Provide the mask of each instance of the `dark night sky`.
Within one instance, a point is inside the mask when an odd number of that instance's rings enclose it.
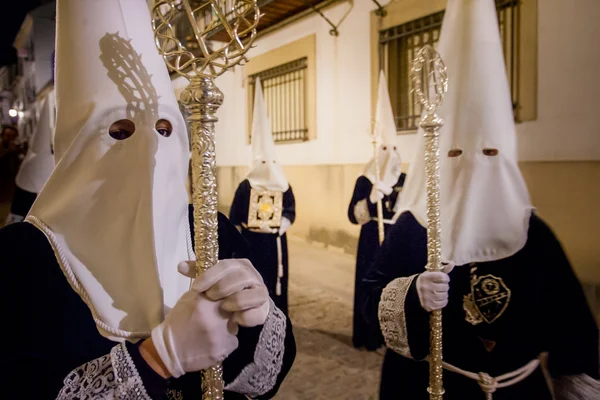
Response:
[[[19,0],[11,2],[10,8],[5,10],[6,13],[0,26],[0,66],[6,65],[16,61],[16,52],[12,46],[15,37],[23,21],[26,14],[30,11],[43,3],[48,2],[43,0]]]

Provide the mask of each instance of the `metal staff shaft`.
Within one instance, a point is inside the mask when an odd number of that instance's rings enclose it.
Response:
[[[378,237],[380,246],[383,243],[385,236],[383,214],[383,203],[381,199],[379,199],[376,204],[377,208]],[[376,173],[376,179],[378,182],[381,178],[381,175],[378,152],[379,148],[379,144],[376,139],[373,141],[374,145],[374,158]]]
[[[218,260],[218,233],[215,136],[216,111],[223,102],[223,94],[214,84],[213,79],[245,60],[245,55],[255,41],[260,13],[257,0],[236,0],[228,3],[218,0],[206,0],[199,2],[188,0],[156,0],[153,10],[153,25],[156,45],[169,69],[189,80],[190,84],[181,94],[180,101],[189,113],[188,119],[192,142],[192,194],[194,209],[194,231],[197,274],[215,266]],[[202,400],[222,400],[224,387],[222,366],[220,363],[202,372]],[[180,13],[184,13],[196,44],[188,42],[188,37],[183,44],[174,26],[186,21],[177,17]],[[189,44],[200,50],[195,53],[188,49]],[[221,46],[215,41],[217,32],[220,36]]]
[[[212,78],[197,78],[191,80],[189,85],[181,94],[180,100],[182,104],[189,112],[188,118],[192,141],[191,145],[192,155],[192,198],[194,209],[194,235],[197,275],[207,270],[216,264],[218,260],[218,234],[217,197],[215,142],[215,124],[218,120],[215,114],[223,102],[223,94],[214,84]],[[202,372],[202,384],[203,400],[223,400],[223,367],[220,363]]]
[[[447,89],[447,78],[445,66],[439,55],[430,45],[422,47],[412,64],[411,75],[417,100],[423,107],[423,112],[420,125],[424,132],[427,204],[427,254],[428,258],[427,271],[442,271],[441,252],[440,194],[440,172],[439,129],[443,126],[443,121],[436,113],[437,109],[441,104]],[[431,400],[442,400],[444,392],[443,385],[442,344],[442,310],[436,310],[431,313],[430,320],[430,354],[429,358],[430,372],[428,392]]]
[[[422,119],[420,126],[425,130],[425,138],[427,189],[427,239],[428,259],[427,270],[432,271],[442,271],[441,254],[440,200],[439,169],[439,129],[443,122],[434,114]],[[428,390],[431,400],[441,400],[444,394],[443,383],[442,350],[442,310],[434,310],[430,316],[430,377]]]

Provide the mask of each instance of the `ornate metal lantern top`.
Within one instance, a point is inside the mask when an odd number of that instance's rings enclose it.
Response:
[[[421,48],[412,62],[411,71],[411,78],[413,82],[413,87],[418,101],[423,107],[425,114],[433,113],[441,104],[448,87],[448,81],[446,67],[440,56],[432,46],[428,45]]]
[[[245,54],[251,48],[256,36],[260,12],[256,0],[157,0],[153,10],[153,25],[156,44],[169,69],[189,79],[196,78],[215,78],[223,73],[228,69],[246,60]],[[177,35],[176,24],[187,22],[190,26],[193,37],[187,47]],[[199,50],[193,52],[190,43]],[[187,21],[180,16],[187,16]],[[213,40],[218,36],[219,40]]]

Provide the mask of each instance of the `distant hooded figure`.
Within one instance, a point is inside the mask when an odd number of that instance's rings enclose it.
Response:
[[[396,145],[396,128],[384,72],[380,72],[378,95],[375,123],[376,134],[380,136],[382,140],[377,152],[380,171],[380,176],[377,175],[375,158],[371,159],[367,164],[362,175],[357,179],[348,210],[348,218],[354,224],[361,225],[356,263],[354,301],[353,336],[353,345],[358,348],[365,348],[371,351],[378,349],[383,343],[380,335],[368,331],[360,307],[363,294],[360,284],[379,247],[377,213],[377,201],[382,200],[384,224],[384,232],[388,232],[393,223],[394,210],[405,180],[405,174],[401,172],[401,158]]]
[[[288,310],[288,278],[289,264],[286,232],[295,220],[295,201],[293,193],[282,168],[277,162],[270,121],[268,117],[260,80],[256,79],[255,94],[251,141],[253,165],[245,180],[238,187],[230,210],[230,221],[240,228],[243,235],[250,244],[253,264],[261,274],[276,305],[287,314]]]
[[[388,349],[383,363],[380,396],[382,400],[402,398],[414,400],[428,400],[429,312],[443,308],[444,400],[585,400],[600,399],[598,329],[580,284],[559,242],[549,227],[534,211],[525,182],[517,163],[517,140],[510,94],[506,73],[494,0],[449,0],[443,22],[438,50],[447,67],[448,91],[438,112],[445,122],[440,131],[440,213],[443,272],[427,271],[427,225],[425,151],[423,132],[419,132],[418,152],[409,172],[403,195],[398,206],[399,218],[390,231],[363,282],[366,293],[364,312],[373,329],[381,331]],[[545,352],[554,391],[553,397],[538,359]]]
[[[52,145],[53,136],[54,90],[46,96],[43,102],[37,126],[32,138],[29,148],[16,176],[16,186],[10,212],[7,218],[6,224],[22,221],[28,213],[38,194],[41,190],[52,172],[54,165],[54,159]]]
[[[13,305],[4,309],[3,316],[16,332],[0,354],[0,383],[4,398],[51,399],[133,399],[138,400],[201,399],[204,383],[199,371],[223,362],[224,399],[273,398],[294,360],[295,346],[290,321],[273,303],[260,275],[247,259],[249,252],[241,235],[223,215],[218,216],[219,262],[195,280],[195,259],[186,188],[189,148],[188,137],[164,61],[156,49],[148,5],[144,0],[57,0],[57,116],[55,142],[56,166],[24,221],[0,228],[0,265],[6,285],[0,292],[0,302]]]

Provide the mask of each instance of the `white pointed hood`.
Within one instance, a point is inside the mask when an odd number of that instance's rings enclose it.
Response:
[[[382,139],[378,151],[380,174],[380,180],[390,186],[394,186],[398,181],[401,174],[402,164],[401,158],[396,146],[396,127],[387,85],[383,70],[381,70],[379,79],[378,96],[375,120],[375,133]],[[365,167],[363,174],[366,177],[373,183],[377,182],[375,159],[373,157]]]
[[[57,98],[57,115],[55,141],[56,168],[32,208],[28,220],[42,230],[50,240],[60,265],[71,286],[89,306],[100,333],[113,340],[134,339],[148,336],[152,328],[162,321],[165,313],[189,287],[189,281],[177,272],[177,263],[191,258],[186,187],[189,147],[185,125],[177,104],[165,65],[155,46],[149,11],[144,0],[57,0],[56,86]],[[116,140],[108,133],[112,123],[124,119],[135,123],[135,133],[123,140]],[[155,126],[158,119],[166,119],[172,124],[172,134],[167,138],[156,131]]]
[[[258,77],[255,83],[255,94],[251,137],[252,159],[252,166],[246,178],[250,183],[251,187],[257,190],[283,191],[288,191],[289,185],[282,168],[277,162],[276,157],[275,146],[272,133],[271,123],[268,117],[260,80]]]
[[[54,167],[54,157],[52,153],[52,136],[53,126],[51,117],[53,112],[51,98],[54,94],[50,92],[43,101],[37,125],[31,141],[31,145],[21,165],[18,173],[16,177],[16,183],[18,187],[26,191],[37,194],[42,190]]]
[[[449,0],[442,27],[438,50],[447,67],[449,87],[445,99],[438,112],[445,122],[440,132],[440,190],[442,242],[442,260],[462,265],[473,262],[484,262],[506,258],[518,252],[526,243],[530,216],[533,209],[526,186],[517,163],[517,142],[510,94],[505,69],[494,0]],[[418,154],[408,173],[407,180],[398,209],[399,213],[408,210],[425,226],[426,222],[426,183],[423,134],[420,130]],[[449,157],[449,150],[461,150],[462,155]]]

